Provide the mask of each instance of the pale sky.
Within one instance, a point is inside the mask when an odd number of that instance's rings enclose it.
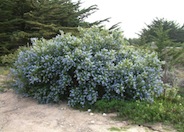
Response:
[[[98,6],[99,10],[90,16],[89,17],[86,21],[92,22],[96,20],[100,20],[106,18],[111,17],[110,22],[104,24],[107,28],[112,26],[114,24],[121,22],[120,26],[122,31],[124,31],[124,36],[127,38],[131,38],[138,37],[135,33],[139,33],[142,29],[146,27],[145,23],[149,25],[156,17],[161,18],[166,18],[164,19],[174,21],[182,25],[184,24],[184,0],[81,0],[82,4],[82,7],[88,7],[95,4]],[[74,2],[79,0],[71,0],[74,1]]]

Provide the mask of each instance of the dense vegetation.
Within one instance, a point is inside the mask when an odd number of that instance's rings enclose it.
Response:
[[[6,54],[11,53],[20,46],[31,44],[29,39],[34,37],[38,38],[42,38],[43,37],[49,39],[55,36],[59,33],[59,30],[62,30],[66,32],[71,32],[76,35],[78,25],[79,26],[84,27],[88,27],[99,24],[107,19],[96,21],[92,23],[85,22],[84,19],[92,14],[98,8],[94,5],[89,7],[85,9],[80,8],[81,2],[73,3],[72,4],[71,0],[0,0],[0,38],[0,56]]]
[[[129,39],[129,43],[139,47],[142,48],[149,48],[149,49],[157,52],[160,59],[166,63],[163,66],[163,79],[164,83],[168,83],[171,85],[177,84],[175,83],[177,82],[173,82],[177,80],[176,76],[174,72],[175,67],[180,67],[184,66],[184,45],[183,41],[184,31],[183,26],[178,26],[180,25],[173,21],[168,21],[164,19],[160,19],[156,18],[158,19],[151,21],[153,22],[141,31],[139,39]]]
[[[16,90],[26,96],[30,96],[36,99],[41,103],[58,102],[61,100],[68,100],[68,104],[73,107],[91,107],[94,111],[109,112],[118,112],[118,114],[123,120],[130,119],[136,123],[163,122],[173,124],[179,131],[184,132],[184,122],[184,96],[179,93],[184,93],[182,88],[178,89],[177,80],[174,70],[174,66],[184,66],[184,27],[173,21],[168,21],[164,19],[156,19],[149,25],[140,32],[138,39],[129,39],[130,46],[123,38],[119,31],[112,31],[96,28],[88,28],[99,24],[107,19],[102,20],[91,23],[86,22],[83,20],[97,10],[97,6],[91,6],[85,9],[80,8],[81,2],[73,3],[69,0],[0,0],[0,55],[9,54],[0,58],[0,63],[4,63],[13,64],[12,73],[14,80]],[[0,67],[0,74],[7,74],[8,70]],[[17,47],[28,44],[33,46],[23,47],[13,52]],[[63,30],[65,33],[61,32],[59,36],[59,30]],[[4,85],[0,90],[4,92]],[[84,27],[78,30],[77,26]],[[69,31],[72,34],[64,34]],[[40,38],[38,39],[29,39],[31,38]],[[183,92],[178,93],[179,90]]]
[[[168,39],[172,40],[174,42],[179,43],[183,43],[184,41],[184,37],[183,39],[184,33],[184,25],[180,26],[179,24],[174,21],[170,21],[166,20],[163,18],[161,19],[157,18],[153,20],[151,24],[147,25],[146,24],[146,28],[143,28],[139,35],[140,35],[140,37],[142,44],[153,42],[154,42],[156,38],[157,40],[157,37],[159,37],[157,32],[159,31],[157,30],[163,30],[161,31],[167,33],[167,35]]]
[[[15,63],[13,71],[16,86],[18,91],[38,99],[40,103],[57,102],[64,98],[68,98],[68,102],[70,106],[81,105],[81,106],[94,104],[98,99],[105,99],[136,100],[142,100],[153,101],[155,96],[160,95],[163,91],[161,77],[161,63],[154,52],[150,52],[146,50],[140,50],[126,45],[120,32],[116,31],[111,32],[105,29],[101,30],[98,28],[94,27],[89,29],[79,29],[80,37],[77,37],[62,33],[56,37],[48,41],[44,39],[38,40],[34,40],[33,46],[28,50],[20,52],[18,59]]]
[[[144,101],[128,101],[110,100],[112,101],[103,100],[97,101],[91,109],[97,112],[108,112],[106,113],[113,112],[117,112],[118,116],[119,119],[132,121],[132,123],[135,123],[141,125],[148,124],[146,125],[161,122],[164,124],[174,126],[178,131],[179,132],[183,132],[184,128],[183,124],[184,122],[184,98],[182,98],[178,95],[177,97],[164,97],[156,98],[154,102],[153,103],[149,103]]]
[[[151,24],[146,26],[148,27],[143,29],[139,35],[141,36],[137,39],[130,39],[130,43],[136,45],[134,44],[141,46],[149,48],[155,50],[157,53],[158,51],[159,58],[167,63],[167,64],[172,65],[176,64],[183,65],[184,65],[184,36],[184,26],[179,26],[176,22],[163,19],[158,19],[153,20]]]
[[[183,114],[184,116],[184,106],[183,102],[184,100],[183,95],[184,91],[183,86],[184,76],[180,76],[179,79],[176,73],[176,67],[184,67],[184,40],[183,42],[184,36],[184,26],[180,26],[176,22],[172,21],[168,21],[164,19],[160,19],[156,18],[152,23],[142,30],[138,39],[129,39],[129,43],[142,48],[148,48],[158,53],[159,57],[165,63],[162,67],[163,71],[163,75],[162,79],[165,84],[165,93],[168,89],[170,92],[170,94],[164,94],[163,98],[157,98],[155,102],[151,105],[143,102],[134,102],[116,103],[116,105],[110,108],[114,108],[118,107],[117,111],[118,110],[121,116],[126,117],[133,120],[137,123],[144,122],[160,122],[160,121],[168,123],[173,124],[178,131],[184,131],[183,122],[184,124]],[[181,79],[181,83],[177,81]],[[120,109],[119,105],[123,106]],[[183,72],[181,69],[181,75]],[[123,108],[123,111],[119,110]]]

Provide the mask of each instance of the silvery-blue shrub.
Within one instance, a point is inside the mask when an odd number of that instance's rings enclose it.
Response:
[[[50,40],[40,39],[41,40],[33,39],[32,41],[33,45],[28,50],[20,52],[17,60],[12,69],[12,74],[14,78],[16,90],[28,96],[34,97],[36,99],[41,103],[58,102],[64,99],[68,99],[68,104],[71,106],[81,105],[82,106],[94,104],[98,99],[111,99],[144,100],[153,101],[154,97],[160,95],[163,90],[161,78],[161,63],[157,57],[156,53],[140,49],[127,45],[125,40],[124,40],[120,31],[110,31],[93,27],[94,28],[85,29],[79,28],[79,36],[77,37],[61,32],[61,34]]]

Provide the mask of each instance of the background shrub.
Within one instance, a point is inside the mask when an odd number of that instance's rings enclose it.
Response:
[[[82,106],[94,104],[98,99],[105,99],[109,100],[113,99],[140,100],[144,100],[153,101],[154,96],[160,95],[163,91],[161,77],[161,63],[154,52],[151,52],[147,50],[141,50],[127,45],[122,36],[121,32],[117,31],[110,31],[93,27],[94,28],[85,29],[79,28],[80,36],[76,37],[69,34],[64,34],[62,31],[61,34],[50,40],[40,39],[41,40],[32,39],[34,45],[27,50],[20,52],[18,58],[11,71],[15,81],[16,90],[28,96],[31,96],[37,99],[41,103],[57,102],[63,99],[68,99],[68,104],[71,106],[81,105]]]
[[[20,51],[24,51],[28,49],[29,48],[25,46],[21,46],[14,52],[6,55],[0,56],[0,65],[7,66],[12,66],[13,64],[17,59]]]

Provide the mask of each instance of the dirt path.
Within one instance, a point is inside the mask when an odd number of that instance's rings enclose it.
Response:
[[[1,92],[0,95],[0,132],[108,132],[114,130],[124,131],[129,132],[150,132],[158,130],[157,132],[166,132],[163,126],[159,124],[154,127],[150,128],[141,126],[131,125],[124,121],[120,122],[121,121],[116,121],[111,118],[115,114],[107,114],[105,117],[101,114],[91,114],[91,113],[72,109],[67,106],[65,102],[58,105],[49,104],[45,105],[38,104],[35,100],[28,98],[23,98],[22,96],[15,94],[12,90],[8,90],[5,92]],[[154,130],[151,128],[156,128]]]

